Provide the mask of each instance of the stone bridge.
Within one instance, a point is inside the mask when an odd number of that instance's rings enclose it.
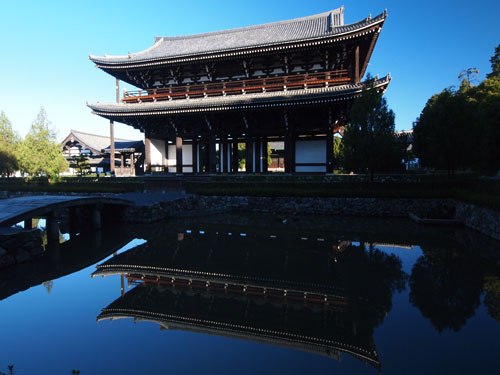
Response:
[[[0,200],[0,227],[8,227],[20,222],[24,221],[25,229],[32,229],[32,218],[47,218],[46,226],[49,238],[59,236],[59,231],[58,222],[55,217],[56,213],[64,209],[69,209],[70,213],[70,222],[78,218],[80,209],[85,208],[92,210],[91,219],[93,228],[100,229],[102,224],[101,217],[101,211],[106,208],[122,208],[134,205],[133,201],[115,198],[98,196],[71,196],[50,195],[30,196],[13,198]]]

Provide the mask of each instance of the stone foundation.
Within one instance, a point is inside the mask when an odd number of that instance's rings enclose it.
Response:
[[[492,210],[461,202],[456,202],[456,217],[464,222],[467,227],[474,229],[490,237],[500,241],[500,213]]]
[[[15,264],[22,263],[39,256],[43,254],[43,251],[41,233],[39,229],[35,229],[27,231],[16,231],[0,233],[0,268],[7,267]]]
[[[380,198],[324,198],[278,197],[198,196],[193,196],[188,198],[167,202],[157,203],[151,206],[140,206],[130,207],[125,210],[123,219],[128,222],[149,223],[161,220],[169,217],[209,215],[233,210],[285,215],[297,215],[301,214],[354,216],[369,217],[407,217],[410,212],[418,216],[428,218],[455,218],[461,220],[468,227],[476,230],[492,238],[500,240],[500,213],[450,199],[402,199]]]
[[[379,198],[297,198],[281,197],[277,198],[265,197],[195,196],[179,200],[167,202],[157,203],[151,206],[140,206],[130,207],[125,210],[124,219],[129,222],[141,222],[145,223],[157,221],[169,217],[201,215],[232,210],[236,210],[265,213],[294,215],[299,214],[310,214],[356,216],[385,217],[407,217],[409,212],[413,212],[422,216],[430,216],[449,217],[455,215],[455,202],[450,199],[401,199]]]

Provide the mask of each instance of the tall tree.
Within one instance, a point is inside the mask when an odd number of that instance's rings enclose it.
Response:
[[[27,173],[32,176],[46,176],[50,178],[55,178],[61,172],[67,169],[68,165],[62,154],[60,146],[56,140],[56,133],[48,119],[44,108],[42,107],[39,113],[31,126],[30,130],[22,144],[20,151],[20,167],[22,171]]]
[[[357,99],[353,103],[350,114],[350,120],[345,129],[343,138],[344,168],[351,171],[364,172],[369,171],[372,180],[375,171],[387,171],[392,170],[401,166],[401,160],[396,155],[397,144],[394,132],[395,127],[394,123],[395,117],[393,111],[389,109],[386,101],[373,86],[363,91],[362,95]]]
[[[500,78],[500,45],[499,45],[495,48],[495,52],[494,55],[490,58],[490,62],[492,67],[492,72],[486,75],[488,76],[485,77],[490,78],[496,77]]]
[[[0,113],[0,176],[9,176],[13,173],[18,170],[18,165],[17,154],[18,152],[20,139],[18,135],[13,129],[10,121],[2,110]]]
[[[470,105],[467,101],[465,93],[454,91],[450,89],[446,89],[430,98],[414,125],[414,151],[422,166],[448,170],[449,175],[453,175],[456,169],[467,167],[471,161],[466,155],[470,150],[466,149],[467,142],[471,137],[467,135],[467,130],[472,124]]]

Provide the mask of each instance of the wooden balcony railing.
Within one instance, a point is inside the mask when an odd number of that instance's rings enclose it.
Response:
[[[248,93],[253,93],[277,91],[282,91],[313,88],[344,84],[350,81],[347,70],[332,71],[324,72],[256,79],[234,81],[217,83],[197,84],[154,89],[131,91],[124,92],[124,96],[121,102],[128,103],[153,102],[165,100],[174,100],[215,96],[240,95]]]

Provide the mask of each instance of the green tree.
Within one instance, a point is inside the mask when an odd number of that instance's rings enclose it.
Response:
[[[468,68],[459,73],[458,80],[462,80],[462,84],[467,83],[469,87],[472,85],[472,81],[476,81],[477,79],[477,75],[479,72],[479,70],[475,68]]]
[[[499,45],[495,48],[495,52],[494,55],[490,58],[490,62],[492,67],[492,72],[486,75],[487,79],[495,77],[500,78],[500,45]]]
[[[394,112],[388,108],[387,102],[382,96],[373,86],[363,91],[362,95],[357,99],[353,103],[350,114],[350,120],[345,129],[343,138],[344,164],[344,169],[359,172],[369,172],[372,180],[375,171],[387,171],[401,168],[401,159],[396,158],[397,152],[395,152],[397,145],[394,132]]]
[[[484,304],[487,308],[490,316],[499,322],[500,322],[500,277],[496,276],[487,276],[485,279],[484,285],[483,287],[486,292],[484,298]]]
[[[36,118],[33,122],[29,131],[20,148],[19,159],[21,170],[31,176],[46,176],[50,178],[56,178],[60,172],[67,170],[68,165],[62,154],[60,146],[56,140],[56,133],[47,117],[46,113],[43,106]]]
[[[430,98],[414,125],[414,140],[413,145],[415,154],[419,159],[422,166],[430,167],[447,170],[449,175],[453,175],[456,169],[471,167],[473,163],[473,145],[477,142],[473,139],[476,135],[470,131],[475,122],[473,108],[467,98],[468,89],[463,84],[460,91],[446,89]]]
[[[339,169],[343,167],[344,163],[344,154],[342,138],[340,137],[335,136],[334,139],[333,146],[334,166],[335,168]]]
[[[471,157],[475,169],[486,172],[497,172],[500,168],[500,76],[486,79],[479,85],[466,92],[470,115],[471,125],[469,132],[472,136],[472,146],[473,154]]]
[[[19,147],[19,136],[13,129],[10,121],[2,110],[0,113],[0,176],[8,176],[18,170],[18,164],[17,155]]]
[[[73,156],[68,159],[69,163],[69,167],[74,169],[78,171],[78,174],[80,177],[91,172],[91,169],[89,161],[87,157],[86,157],[82,154],[81,154],[77,156]]]
[[[471,86],[465,78],[458,90],[446,89],[430,98],[414,125],[414,153],[419,159],[422,166],[448,170],[449,174],[453,174],[455,170],[468,168],[485,172],[497,172],[500,168],[500,105],[500,77],[493,77],[483,81],[477,86]]]
[[[8,151],[4,150],[0,145],[0,176],[4,177],[8,177],[16,171],[18,170],[18,162],[16,156],[12,153]]]

